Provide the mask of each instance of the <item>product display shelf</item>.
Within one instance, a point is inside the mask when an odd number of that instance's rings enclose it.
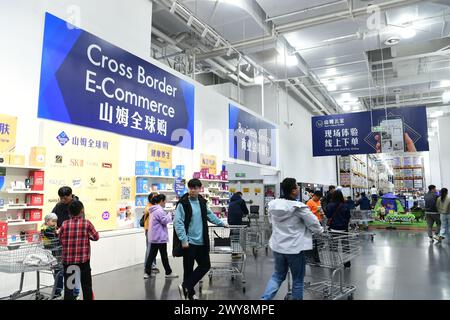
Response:
[[[1,190],[0,193],[15,194],[44,194],[44,192],[42,191],[23,190],[13,190],[7,189],[9,190]]]
[[[32,225],[39,224],[43,221],[28,221],[16,222],[12,222],[6,221],[8,222],[8,226],[15,226]]]
[[[230,199],[229,194],[229,190],[226,190],[225,185],[229,183],[229,180],[221,179],[210,179],[200,178],[199,180],[202,182],[203,188],[202,192],[200,194],[205,197],[211,210],[218,216],[222,217],[226,217],[228,209],[228,204]]]
[[[16,165],[2,164],[1,163],[0,168],[15,169],[22,169],[32,171],[44,171],[45,168],[43,167],[38,167],[28,166]]]
[[[229,183],[229,181],[227,180],[223,180],[207,179],[198,179],[202,182],[220,183]]]
[[[138,178],[142,178],[159,179],[164,179],[173,180],[177,178],[178,177],[169,176],[165,176],[149,175],[137,175],[134,177]]]

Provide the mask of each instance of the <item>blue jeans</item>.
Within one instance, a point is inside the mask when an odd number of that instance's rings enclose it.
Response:
[[[440,215],[441,223],[440,236],[441,236],[448,239],[449,241],[449,232],[450,218],[450,214],[442,214]]]
[[[306,260],[303,252],[296,254],[282,254],[277,252],[273,252],[275,260],[275,270],[267,285],[266,289],[262,297],[263,300],[272,300],[275,296],[286,277],[289,268],[291,272],[293,280],[292,295],[293,300],[303,300],[303,296],[304,280]]]

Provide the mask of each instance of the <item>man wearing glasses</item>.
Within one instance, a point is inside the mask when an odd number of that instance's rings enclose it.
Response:
[[[62,226],[63,222],[70,219],[69,211],[69,207],[70,203],[74,200],[78,200],[78,197],[77,197],[72,194],[72,190],[71,188],[67,186],[62,186],[58,191],[58,195],[60,199],[60,202],[56,205],[52,211],[54,213],[58,216],[57,225],[58,229]]]

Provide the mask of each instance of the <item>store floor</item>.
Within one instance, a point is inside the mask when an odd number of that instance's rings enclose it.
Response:
[[[352,268],[345,270],[345,282],[357,286],[354,299],[450,299],[450,245],[446,243],[440,244],[431,244],[424,232],[376,230],[374,242],[365,241],[361,256],[352,261]],[[143,280],[143,265],[132,267],[96,276],[94,276],[93,283],[96,299],[167,299],[172,300],[179,299],[177,287],[182,279],[165,280],[163,273],[157,275],[156,279]],[[240,300],[259,299],[273,270],[273,259],[270,254],[266,257],[263,250],[256,260],[253,256],[248,256],[246,269],[247,289],[244,295],[238,283],[234,284],[228,279],[216,279],[210,287],[207,280],[204,283],[204,292],[200,299],[220,300],[235,299]],[[182,259],[171,259],[171,264],[175,272],[182,275]],[[307,276],[314,272],[315,276],[321,276],[325,273],[320,270],[307,268]],[[282,299],[287,291],[285,283],[278,294],[277,299]],[[319,298],[305,293],[305,299],[316,299]],[[162,265],[158,263],[162,270]]]

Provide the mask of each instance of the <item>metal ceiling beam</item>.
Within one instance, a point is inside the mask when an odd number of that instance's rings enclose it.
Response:
[[[288,13],[283,14],[276,16],[267,18],[265,21],[267,22],[275,20],[289,17],[303,13],[305,13],[320,9],[321,9],[339,4],[348,1],[346,0],[340,0],[333,2],[315,6],[313,7],[307,8],[300,10]]]
[[[320,16],[289,23],[275,27],[275,31],[279,34],[283,34],[318,25],[342,20],[351,18],[355,18],[368,15],[367,11],[367,7],[357,8],[352,10],[353,17],[350,16],[348,10],[337,12],[330,14]],[[407,5],[411,5],[424,1],[422,0],[390,0],[377,4],[377,7],[381,10],[386,10],[395,8]]]

